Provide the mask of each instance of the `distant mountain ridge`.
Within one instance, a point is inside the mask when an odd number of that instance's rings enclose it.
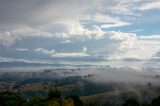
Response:
[[[0,62],[0,68],[5,68],[20,67],[41,67],[45,66],[43,67],[47,66],[60,67],[66,66],[81,67],[94,66],[96,65],[78,65],[70,64],[56,63],[35,63],[20,61],[12,61],[10,62]]]
[[[20,61],[13,61],[11,62],[0,62],[0,68],[4,68],[15,67],[33,67],[46,66],[63,66],[66,64],[61,64],[55,63],[57,64],[42,63],[32,63]]]

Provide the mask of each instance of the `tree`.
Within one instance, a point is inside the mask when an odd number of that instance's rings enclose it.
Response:
[[[140,106],[140,105],[136,99],[129,99],[121,106]]]
[[[14,93],[12,93],[7,91],[5,92],[0,92],[0,106],[25,106],[26,104],[26,100]]]
[[[40,97],[34,97],[28,101],[27,106],[47,106],[47,102],[43,99]]]
[[[49,100],[48,102],[48,106],[60,106],[60,103],[55,100]]]
[[[57,99],[61,99],[61,93],[58,89],[54,88],[56,89],[50,89],[48,93],[48,100],[51,100],[57,98]]]
[[[160,96],[152,100],[151,105],[152,106],[160,106]]]
[[[74,95],[73,94],[66,97],[66,99],[67,99],[71,98],[74,102],[75,106],[84,106],[82,99],[81,101],[79,97],[80,96]]]
[[[62,106],[75,106],[73,99],[69,98],[64,100],[63,101]]]

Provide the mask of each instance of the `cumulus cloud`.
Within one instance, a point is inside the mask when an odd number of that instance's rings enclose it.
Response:
[[[116,41],[120,43],[117,43],[118,46],[115,53],[110,55],[109,57],[108,55],[108,59],[111,60],[124,60],[128,58],[136,59],[141,60],[150,60],[155,53],[159,51],[160,47],[160,45],[159,40],[158,42],[159,37],[158,35],[146,36],[137,36],[136,34],[132,33],[113,32],[110,33],[112,33],[110,39],[116,40]],[[156,41],[153,41],[154,40]]]
[[[62,28],[61,31],[53,31],[51,32],[41,27],[40,29],[36,28],[32,28],[25,26],[20,26],[16,29],[8,31],[9,32],[3,32],[3,30],[0,34],[0,40],[1,40],[0,44],[4,46],[9,46],[13,44],[16,40],[20,40],[24,38],[42,37],[46,37],[51,38],[51,37],[62,38],[68,38],[79,37],[90,38],[95,37],[97,39],[101,37],[104,33],[98,26],[94,26],[92,30],[91,30],[84,28],[85,27],[78,22],[80,21],[67,21],[63,22],[64,21],[60,22],[56,22],[57,25],[57,23],[62,26],[63,26],[63,30]],[[54,22],[52,25],[54,26]],[[57,26],[51,28],[53,28],[53,29]]]
[[[159,9],[159,0],[153,0],[155,1],[147,0],[148,1],[140,0],[76,0],[69,0],[65,1],[53,0],[26,0],[28,1],[20,0],[22,1],[16,0],[9,1],[0,0],[0,47],[8,47],[10,50],[12,46],[17,51],[28,51],[25,48],[31,49],[36,48],[34,52],[44,54],[54,57],[84,57],[86,58],[92,56],[93,58],[97,58],[109,60],[122,59],[129,59],[133,58],[139,60],[143,59],[147,60],[153,56],[160,48],[158,40],[159,40],[159,35],[145,36],[140,36],[134,33],[143,30],[135,30],[128,33],[120,31],[115,31],[114,29],[118,30],[122,28],[126,29],[128,24],[129,26],[139,23],[139,14],[143,15],[143,11],[138,10],[144,10]],[[39,42],[32,40],[38,38]],[[31,43],[28,43],[27,39],[30,39]],[[47,38],[48,41],[46,41],[42,38]],[[49,44],[49,40],[53,42]],[[55,48],[52,50],[47,48]],[[20,45],[23,41],[23,46]],[[5,53],[0,53],[0,55]],[[32,48],[30,47],[35,46]]]
[[[36,0],[32,1],[31,0],[25,1],[13,0],[12,2],[4,1],[2,0],[0,4],[0,12],[1,16],[0,20],[1,26],[0,24],[1,32],[2,36],[0,37],[0,41],[4,43],[0,45],[4,45],[8,46],[14,43],[17,39],[21,39],[27,37],[51,37],[56,36],[62,38],[68,38],[71,36],[84,35],[88,37],[95,35],[96,38],[100,38],[103,33],[103,31],[98,28],[96,28],[93,30],[88,29],[85,25],[82,25],[81,21],[89,21],[87,20],[98,22],[96,23],[101,23],[100,28],[104,28],[119,27],[128,25],[132,24],[130,22],[126,22],[122,20],[117,16],[112,16],[109,14],[105,14],[105,12],[109,12],[107,13],[113,12],[114,9],[112,7],[118,8],[119,10],[123,7],[128,8],[132,3],[136,3],[139,1],[131,0],[130,2],[122,0],[118,1],[117,0],[107,1],[107,2],[103,0],[98,1],[96,0],[75,0],[63,1],[52,0],[54,1],[49,0],[43,1]],[[5,35],[6,32],[11,34],[9,35]],[[92,25],[88,27],[98,26],[96,25]],[[93,12],[97,12],[95,13],[93,15]],[[117,7],[120,6],[119,8]]]
[[[160,9],[160,0],[154,0],[143,4],[142,6],[141,4],[140,10],[144,10],[142,11],[155,9]]]
[[[159,42],[145,41],[140,41],[139,40],[135,41],[132,45],[132,47],[131,47],[127,44],[128,49],[126,49],[126,51],[122,52],[121,52],[118,54],[113,55],[111,56],[113,60],[114,59],[122,59],[122,60],[126,58],[130,58],[144,60],[149,60],[153,58],[152,56],[160,49],[160,46],[159,48],[160,43]],[[125,50],[125,49],[124,47],[123,50]]]
[[[7,47],[14,43],[14,41],[17,39],[15,37],[11,36],[10,32],[4,32],[0,33],[0,45],[2,46],[6,46]]]
[[[24,38],[33,37],[53,37],[53,35],[51,33],[39,30],[40,29],[36,29],[25,26],[19,26],[18,28],[13,30],[5,31],[0,32],[0,45],[7,47],[15,43],[16,40],[20,40]]]
[[[103,31],[100,27],[95,25],[94,26],[93,25],[91,29],[87,28],[84,27],[86,26],[81,25],[79,21],[66,21],[68,22],[64,21],[66,22],[56,22],[62,25],[60,26],[63,26],[63,30],[56,32],[57,31],[51,32],[54,36],[52,37],[62,38],[62,39],[77,38],[88,39],[92,38],[99,39],[104,35],[105,31]]]
[[[44,53],[44,54],[51,55],[55,54],[56,51],[54,50],[50,50],[50,51],[46,49],[42,48],[38,48],[34,50],[37,52]]]
[[[148,37],[148,38],[146,41],[142,36],[138,37],[136,34],[132,33],[127,33],[112,31],[102,31],[101,28],[97,27],[96,26],[97,31],[94,32],[94,30],[90,30],[90,32],[94,33],[96,32],[96,34],[95,34],[87,35],[90,37],[84,38],[86,37],[81,37],[86,39],[85,40],[85,42],[95,43],[90,41],[92,41],[92,40],[96,42],[97,45],[93,46],[95,47],[90,47],[88,43],[82,48],[82,52],[78,53],[68,52],[64,53],[58,52],[55,50],[48,50],[40,48],[36,50],[45,54],[48,54],[52,56],[63,57],[76,57],[76,55],[80,57],[83,56],[87,56],[89,55],[85,53],[88,53],[94,57],[101,56],[99,57],[104,58],[108,60],[124,60],[128,59],[144,60],[148,60],[153,57],[151,56],[160,49],[159,46],[160,45],[158,41],[154,42],[147,40],[153,38],[153,36]],[[83,34],[70,36],[70,39],[74,39],[74,37],[83,36],[88,36]],[[83,43],[84,41],[80,41]],[[100,36],[99,34],[100,32]],[[88,49],[89,47],[89,51]],[[99,45],[101,46],[98,46]]]

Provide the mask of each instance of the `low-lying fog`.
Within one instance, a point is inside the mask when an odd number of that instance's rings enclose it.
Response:
[[[39,73],[42,75],[40,76],[45,76],[45,78],[52,77],[56,76],[56,78],[59,77],[77,76],[79,76],[85,77],[86,80],[92,81],[98,83],[118,82],[127,83],[134,83],[145,84],[149,82],[153,83],[154,84],[158,84],[160,80],[160,73],[157,69],[156,71],[150,70],[134,69],[122,67],[117,68],[105,67],[101,68],[93,67],[83,68],[85,67],[77,68],[70,67],[66,68],[59,68],[47,67],[49,68],[43,67],[41,67],[37,68],[11,68],[1,69],[0,74],[9,73],[10,75],[13,73],[15,74],[22,73],[18,76],[21,76],[23,72],[23,77],[25,73]],[[55,75],[52,75],[53,74]]]

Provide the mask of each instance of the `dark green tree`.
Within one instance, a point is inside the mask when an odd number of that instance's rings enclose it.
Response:
[[[121,106],[140,106],[139,102],[135,99],[129,99]]]
[[[54,89],[50,89],[48,93],[48,100],[55,99],[61,99],[61,92],[56,88]]]
[[[160,106],[160,96],[152,100],[151,105],[152,106]]]
[[[73,94],[71,95],[66,96],[66,99],[71,98],[74,102],[75,106],[84,106],[84,104],[82,100],[80,100],[79,96]]]
[[[0,106],[26,106],[26,100],[14,93],[6,91],[7,92],[0,92]]]
[[[43,99],[42,98],[37,96],[38,97],[34,97],[32,98],[28,101],[27,106],[47,106],[47,101]]]

